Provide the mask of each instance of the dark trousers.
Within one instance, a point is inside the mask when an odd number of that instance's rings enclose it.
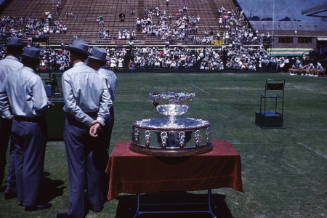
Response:
[[[4,178],[6,161],[6,154],[8,146],[9,138],[10,138],[11,126],[11,121],[7,119],[0,118],[0,187],[2,183]],[[6,192],[14,192],[16,191],[15,164],[15,153],[13,141],[12,139],[10,142],[10,149],[9,164],[7,181],[7,185]]]
[[[27,121],[17,120],[14,118],[12,125],[12,136],[13,142],[15,146],[16,156],[15,160],[16,174],[17,196],[18,200],[21,201],[24,206],[31,206],[36,204],[38,200],[40,193],[40,189],[43,170],[44,160],[45,147],[46,143],[46,126],[45,119],[41,119],[37,122],[33,122]]]
[[[95,211],[100,211],[103,207],[105,195],[104,196],[105,180],[105,169],[108,159],[108,153],[106,147],[104,136],[100,134],[99,138],[92,138],[89,134],[89,128],[75,120],[72,116],[67,115],[65,120],[64,139],[66,147],[69,175],[69,195],[70,207],[67,213],[77,218],[84,217],[88,209],[91,209]]]
[[[105,136],[105,142],[107,146],[107,149],[109,149],[111,138],[112,131],[114,124],[114,110],[113,105],[110,109],[110,118],[107,120],[106,125],[104,128],[105,129],[104,132],[106,132],[104,138]]]

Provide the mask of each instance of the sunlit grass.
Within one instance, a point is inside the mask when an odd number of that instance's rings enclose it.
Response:
[[[196,96],[188,112],[184,117],[194,117],[209,120],[212,125],[211,139],[226,139],[239,151],[242,161],[242,175],[244,187],[244,193],[240,193],[230,189],[216,189],[213,193],[225,195],[225,203],[233,217],[327,217],[327,193],[326,189],[327,181],[327,149],[326,145],[327,137],[327,78],[291,77],[286,74],[150,74],[118,74],[119,80],[115,108],[115,126],[113,132],[111,150],[118,141],[127,141],[131,139],[131,124],[136,120],[152,117],[159,117],[149,98],[149,93],[155,91],[184,91],[195,92]],[[66,156],[63,142],[48,142],[46,156],[45,171],[49,173],[46,178],[51,182],[50,191],[52,207],[47,210],[27,213],[19,206],[15,199],[4,201],[2,192],[0,196],[0,217],[32,218],[37,217],[55,217],[57,212],[64,212],[68,207],[68,178]],[[285,123],[286,129],[262,129],[254,125],[254,112],[259,108],[259,96],[263,91],[266,78],[273,78],[286,79],[285,102]],[[87,217],[122,217],[121,212],[117,211],[120,201],[116,199],[106,203],[103,211],[99,213],[90,212]],[[131,205],[125,207],[127,212],[133,207],[135,202],[131,201]],[[169,215],[169,217],[194,217],[190,215],[185,216]],[[204,194],[204,190],[191,193]],[[153,215],[149,217],[166,217]]]

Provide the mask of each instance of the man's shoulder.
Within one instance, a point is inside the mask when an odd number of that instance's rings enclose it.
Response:
[[[63,75],[66,75],[72,73],[70,72],[74,72],[74,70],[72,66],[71,68],[63,72]]]
[[[68,74],[78,72],[83,73],[87,72],[85,73],[92,73],[97,72],[92,68],[83,63],[79,63],[78,65],[75,65],[66,71],[65,70],[64,74],[66,73]]]
[[[38,74],[34,73],[33,72],[33,77],[32,75],[31,79],[34,84],[37,83],[41,82],[43,85],[42,79]]]
[[[40,76],[39,75],[34,72],[36,71],[29,69],[31,68],[24,67],[22,68],[18,71],[17,72],[17,73],[22,75],[22,77],[21,78],[32,81],[32,82],[36,82],[38,80],[42,80]]]
[[[4,67],[10,66],[11,67],[19,68],[23,67],[23,64],[19,61],[13,58],[6,57],[6,58],[0,60],[0,69],[2,65]]]
[[[69,70],[64,71],[62,75],[62,80],[66,80],[68,76],[69,77],[70,77],[71,71],[71,69],[67,69]]]
[[[41,77],[34,72],[34,71],[29,69],[26,67],[22,67],[17,71],[11,72],[13,73],[8,74],[8,82],[11,83],[16,83],[20,84],[28,82],[26,83],[30,84],[34,84],[39,80],[41,80]]]

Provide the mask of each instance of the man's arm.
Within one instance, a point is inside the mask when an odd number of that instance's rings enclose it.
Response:
[[[112,81],[110,89],[112,90],[112,94],[115,95],[111,98],[114,99],[116,94],[116,89],[118,81],[117,76],[113,73],[112,77]]]
[[[49,108],[49,103],[44,86],[42,81],[40,77],[36,77],[36,80],[35,80],[33,85],[32,86],[33,99],[32,99],[34,104],[33,107],[37,114],[42,114],[45,110]]]
[[[8,119],[12,118],[12,115],[10,110],[10,106],[6,90],[6,86],[7,80],[6,78],[4,82],[0,84],[0,116],[3,118]]]
[[[108,119],[110,115],[110,111],[109,110],[112,105],[112,100],[110,94],[109,89],[106,84],[104,80],[102,80],[103,82],[102,87],[103,85],[103,91],[101,96],[99,108],[98,115],[96,120],[99,121],[102,126],[106,125],[105,124],[106,119]]]

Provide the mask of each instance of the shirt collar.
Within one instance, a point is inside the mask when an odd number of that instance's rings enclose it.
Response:
[[[19,61],[18,58],[15,57],[11,55],[9,55],[5,57],[7,58],[5,59],[11,59],[12,60]]]
[[[24,66],[24,70],[27,70],[34,73],[35,71],[31,68],[27,66]]]
[[[97,70],[102,70],[100,69],[104,70],[107,70],[106,66],[102,66]]]
[[[73,65],[73,67],[80,66],[84,65],[84,62],[81,61],[76,63]]]

